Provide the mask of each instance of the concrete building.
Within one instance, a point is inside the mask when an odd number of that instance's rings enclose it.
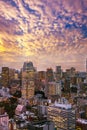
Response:
[[[46,72],[46,78],[48,82],[50,82],[54,81],[54,76],[53,69],[52,68],[48,68]]]
[[[25,98],[32,98],[30,97],[34,96],[35,85],[34,80],[35,80],[35,76],[36,72],[35,67],[34,67],[32,62],[24,62],[23,68],[22,71],[22,96]]]
[[[34,96],[35,88],[34,81],[27,81],[23,87],[22,88],[22,97],[28,99],[33,97]]]
[[[0,115],[0,130],[9,130],[9,118],[7,114],[4,114]]]
[[[55,128],[56,126],[57,130],[75,130],[76,126],[76,117],[75,110],[72,110],[71,104],[57,103],[55,101],[55,104],[48,106],[48,119],[53,121],[55,124]]]
[[[29,126],[27,127],[31,130],[54,130],[54,123],[51,121],[39,121],[39,122],[27,125]]]
[[[44,71],[39,71],[38,74],[38,79],[42,81],[45,80],[46,80],[46,72]]]
[[[2,84],[4,87],[8,87],[9,85],[9,68],[7,67],[2,67]]]
[[[56,70],[55,77],[56,81],[59,81],[61,79],[62,75],[62,71],[61,66],[56,66]]]
[[[61,83],[59,82],[49,82],[48,85],[48,96],[57,95],[61,96]]]
[[[77,130],[87,130],[87,120],[86,120],[79,118],[78,118],[76,122],[76,126]]]
[[[47,115],[47,106],[43,105],[38,105],[38,114],[43,115]]]

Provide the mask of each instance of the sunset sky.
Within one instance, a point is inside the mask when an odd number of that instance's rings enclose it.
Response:
[[[87,0],[0,0],[0,67],[4,66],[8,66],[9,67],[19,69],[23,66],[23,62],[26,61],[32,61],[35,67],[37,67],[37,70],[46,70],[46,68],[51,67],[55,70],[55,66],[60,65],[61,65],[63,69],[66,69],[72,67],[76,67],[76,70],[85,71],[85,63],[87,56]]]

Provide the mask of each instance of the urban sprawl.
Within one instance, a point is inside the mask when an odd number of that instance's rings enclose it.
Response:
[[[76,70],[76,68],[72,67],[70,69],[66,69],[66,71],[62,70],[61,66],[56,66],[55,69],[55,73],[52,68],[47,68],[46,71],[38,71],[31,61],[28,62],[24,62],[23,66],[20,71],[15,69],[12,69],[8,67],[4,66],[1,71],[0,74],[0,130],[87,130],[87,72],[81,72]]]

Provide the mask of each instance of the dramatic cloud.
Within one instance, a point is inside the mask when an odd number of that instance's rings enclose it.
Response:
[[[0,66],[5,65],[11,67],[18,68],[22,67],[24,61],[28,60],[32,61],[37,68],[41,70],[48,68],[46,67],[51,67],[55,68],[56,65],[61,65],[63,69],[65,69],[72,66],[76,67],[79,70],[85,70],[85,61],[87,54],[87,0],[74,0],[76,1],[70,0],[0,0],[0,6],[1,4],[0,11]]]

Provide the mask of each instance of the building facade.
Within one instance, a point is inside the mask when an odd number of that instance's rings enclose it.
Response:
[[[48,85],[48,96],[58,95],[61,96],[61,86],[60,82],[49,82]]]
[[[71,105],[67,104],[68,105],[64,104],[56,104],[54,105],[48,106],[48,119],[52,120],[55,124],[55,126],[57,129],[58,130],[75,130],[76,128],[76,115],[75,117],[76,113],[75,115],[75,110],[73,110],[71,109]]]
[[[36,72],[35,67],[34,67],[32,62],[24,62],[22,73],[22,95],[23,97],[28,99],[29,98],[33,97],[34,95],[35,85],[35,81],[34,83],[35,79],[35,76]]]
[[[9,86],[9,68],[7,67],[2,67],[2,86],[7,87]]]
[[[46,78],[48,82],[50,82],[54,81],[54,76],[53,69],[52,68],[48,68],[46,72]]]

